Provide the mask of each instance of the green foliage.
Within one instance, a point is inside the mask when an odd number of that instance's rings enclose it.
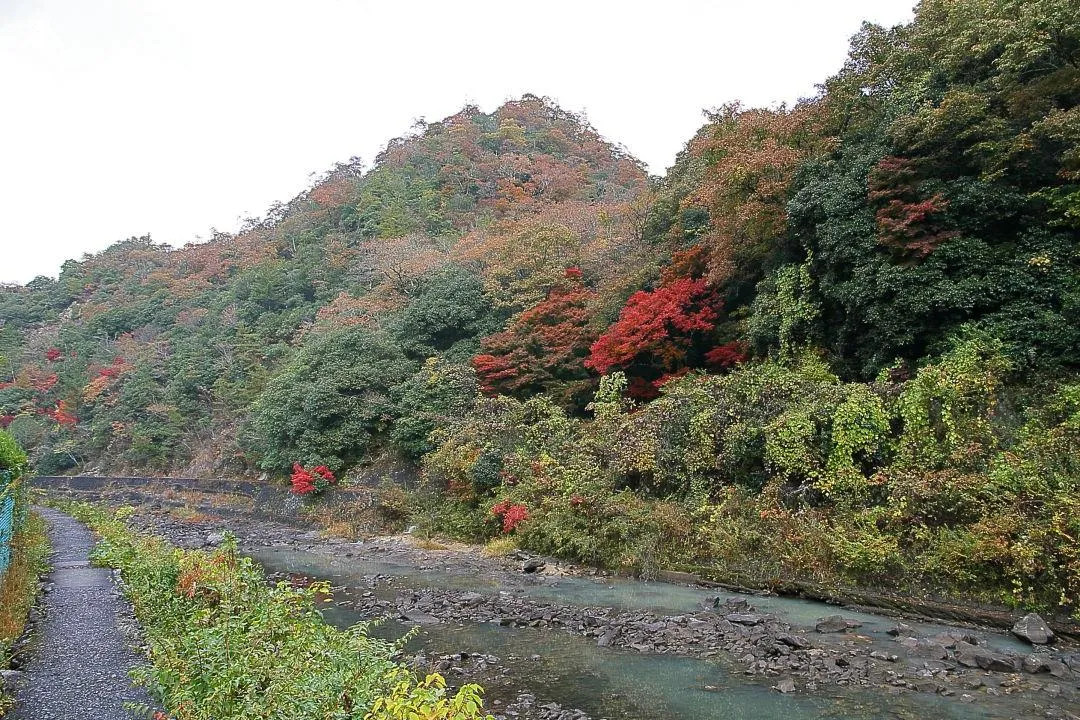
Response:
[[[284,470],[296,462],[308,465],[326,465],[335,470],[361,459],[374,450],[379,437],[390,429],[393,416],[392,390],[412,373],[414,365],[403,356],[399,348],[384,337],[359,326],[314,337],[266,388],[252,407],[252,442],[265,469]]]
[[[813,294],[813,281],[808,262],[799,266],[787,265],[781,268],[772,276],[762,281],[752,307],[752,314],[749,321],[748,336],[761,352],[775,347],[781,357],[789,358],[813,343],[815,326],[821,314],[820,308]]]
[[[976,337],[960,343],[938,363],[920,369],[912,380],[905,385],[897,403],[904,427],[900,439],[900,457],[902,464],[929,469],[937,469],[947,466],[964,468],[971,462],[987,457],[997,444],[991,423],[996,408],[997,394],[1009,365],[1003,355],[1000,341]]]
[[[285,583],[269,586],[261,570],[251,559],[238,555],[233,541],[212,553],[177,550],[155,537],[135,534],[126,528],[122,510],[114,517],[92,506],[78,503],[69,509],[102,537],[92,556],[95,562],[121,570],[127,594],[146,635],[152,666],[135,672],[170,715],[181,720],[223,720],[255,717],[368,719],[481,720],[484,716],[479,688],[473,684],[452,695],[439,675],[420,680],[392,661],[396,645],[369,637],[364,623],[340,631],[325,623],[316,605],[330,592],[327,583],[314,583],[303,589]]]
[[[5,571],[0,574],[0,667],[8,668],[11,658],[11,647],[24,633],[30,610],[34,603],[40,588],[39,578],[48,568],[50,548],[45,520],[39,515],[31,512],[27,521],[12,539],[11,560]],[[15,702],[0,688],[0,718]]]
[[[463,267],[453,265],[437,270],[422,278],[397,322],[394,332],[398,343],[411,357],[424,358],[439,353],[452,360],[462,361],[474,355],[479,347],[479,338],[500,328],[504,316],[492,310],[490,302],[485,298],[483,284],[479,277]]]
[[[14,478],[20,477],[26,469],[28,458],[13,436],[7,431],[0,429],[0,470],[7,472]]]
[[[429,438],[436,429],[450,423],[452,419],[461,417],[471,409],[478,392],[475,374],[470,367],[451,363],[439,358],[429,358],[419,370],[393,390],[396,417],[390,438],[397,447],[411,457],[419,458],[433,448]]]

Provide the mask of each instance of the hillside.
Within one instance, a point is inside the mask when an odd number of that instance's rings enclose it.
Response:
[[[285,476],[294,462],[354,474],[376,460],[417,467],[441,500],[413,508],[440,531],[478,540],[508,533],[531,549],[617,567],[687,567],[718,579],[770,586],[795,581],[954,596],[1076,613],[1080,587],[1080,10],[1064,0],[923,0],[912,24],[889,29],[867,25],[853,38],[847,62],[814,96],[790,108],[753,109],[732,105],[713,110],[664,178],[649,178],[632,156],[547,99],[526,96],[487,115],[473,107],[391,142],[369,171],[348,163],[241,233],[174,250],[137,237],[65,266],[58,278],[0,290],[0,347],[7,374],[0,386],[0,420],[32,453],[38,470]]]

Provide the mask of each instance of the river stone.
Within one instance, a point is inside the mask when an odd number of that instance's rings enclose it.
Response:
[[[805,639],[791,634],[781,633],[776,636],[776,640],[780,643],[796,649],[804,649],[810,647],[809,643]]]
[[[224,533],[220,532],[215,532],[207,534],[206,538],[206,545],[216,547],[221,545],[225,539]]]
[[[915,638],[905,638],[900,641],[901,646],[911,655],[918,657],[927,657],[931,660],[944,660],[948,657],[948,653],[942,643],[930,640]]]
[[[982,668],[985,664],[989,663],[990,652],[982,648],[962,642],[955,643],[954,658],[957,663],[965,667],[972,668]]]
[[[609,626],[599,638],[596,644],[600,647],[606,647],[610,646],[618,632],[618,628],[614,626]]]
[[[914,635],[915,633],[914,629],[903,623],[899,623],[886,631],[887,634],[894,637],[905,637]]]
[[[778,692],[785,694],[796,692],[796,687],[793,680],[789,678],[785,678],[773,686]]]
[[[546,567],[546,562],[540,558],[533,557],[528,559],[523,562],[522,569],[523,572],[529,574],[541,571]]]
[[[751,613],[733,613],[725,615],[725,619],[732,623],[750,626],[760,625],[764,619],[762,615]]]
[[[834,615],[819,619],[815,627],[816,632],[821,633],[834,633],[845,632],[850,629],[861,627],[862,623],[854,620],[847,619],[840,615]]]
[[[721,598],[717,595],[712,604],[713,609],[718,610],[725,608],[730,611],[735,612],[747,612],[751,610],[750,604],[746,599],[731,597],[721,602]]]
[[[1015,656],[1000,654],[993,654],[987,653],[984,655],[980,655],[977,659],[978,664],[981,669],[993,671],[1012,673],[1021,670],[1021,664]]]
[[[1017,621],[1012,628],[1012,633],[1018,637],[1034,645],[1042,645],[1050,643],[1055,639],[1055,635],[1041,616],[1035,613],[1030,613]]]
[[[465,592],[460,597],[461,602],[469,606],[474,607],[483,603],[485,597],[479,593],[473,592]]]
[[[1033,674],[1050,671],[1050,666],[1047,658],[1041,655],[1032,654],[1024,658],[1022,664],[1023,669],[1026,673]]]

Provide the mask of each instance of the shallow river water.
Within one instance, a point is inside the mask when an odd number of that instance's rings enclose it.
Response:
[[[490,704],[511,701],[518,690],[532,693],[542,702],[554,701],[567,708],[580,708],[596,720],[703,720],[709,718],[759,720],[858,720],[874,718],[963,720],[1030,717],[1031,709],[1010,697],[980,697],[974,702],[925,693],[889,694],[886,689],[822,687],[815,693],[781,694],[770,688],[770,681],[746,677],[724,658],[702,659],[637,653],[598,647],[595,640],[554,629],[519,629],[481,623],[442,623],[421,625],[407,650],[432,657],[461,651],[496,655],[507,677],[487,685]],[[322,579],[344,588],[338,595],[343,599],[356,592],[371,591],[388,598],[405,588],[443,587],[493,594],[501,591],[565,605],[650,610],[668,614],[695,612],[718,595],[716,591],[664,583],[628,579],[534,576],[503,586],[498,579],[443,567],[338,557],[328,553],[259,546],[243,550],[271,572],[297,573]],[[772,613],[795,626],[812,627],[818,618],[836,613],[864,623],[857,631],[871,644],[895,652],[896,644],[884,631],[897,623],[894,619],[796,599],[752,596],[748,600],[762,612]],[[980,643],[1002,650],[1025,651],[1018,640],[996,632],[966,630],[980,638]],[[366,619],[345,603],[324,608],[326,620],[342,627]],[[388,622],[374,632],[390,638],[400,638],[409,628]],[[948,625],[907,623],[929,636],[954,628]],[[373,587],[372,576],[389,576],[390,586]]]

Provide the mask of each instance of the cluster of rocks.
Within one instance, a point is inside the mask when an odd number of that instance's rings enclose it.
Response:
[[[523,692],[518,694],[517,698],[513,702],[501,707],[497,706],[489,709],[497,720],[590,720],[589,716],[583,711],[574,709],[567,709],[554,702],[540,703],[533,694]]]
[[[229,518],[226,523],[220,518],[209,518],[205,521],[181,519],[166,511],[152,507],[137,513],[128,521],[133,528],[162,537],[178,547],[189,549],[196,549],[220,545],[225,539],[227,531],[233,533],[247,545],[280,546],[291,546],[304,542],[313,543],[320,539],[318,531],[299,532],[295,529],[273,523],[257,522],[239,518]]]
[[[490,623],[521,628],[556,628],[596,640],[598,646],[648,653],[703,657],[734,657],[746,674],[768,677],[797,676],[808,686],[818,683],[868,684],[871,665],[867,651],[815,647],[807,637],[773,615],[757,613],[744,599],[731,599],[716,609],[666,617],[649,611],[621,611],[604,607],[572,607],[540,602],[504,592],[493,596],[442,589],[404,591],[391,601],[368,592],[353,602],[356,609],[369,616],[390,616],[406,622],[428,623],[441,621]]]
[[[368,591],[352,602],[356,609],[372,617],[389,616],[408,623],[479,622],[519,628],[556,629],[595,639],[599,646],[648,653],[727,659],[748,675],[777,679],[773,689],[783,693],[816,689],[821,685],[874,685],[901,691],[920,691],[954,695],[978,691],[990,694],[1040,689],[1053,697],[1076,696],[1075,677],[1080,670],[1080,655],[1054,657],[1039,649],[1027,656],[992,650],[981,645],[975,636],[959,631],[927,638],[915,637],[913,629],[900,624],[891,632],[897,644],[896,653],[884,649],[854,632],[861,624],[836,614],[819,620],[813,634],[802,633],[773,615],[758,612],[743,599],[718,600],[713,609],[667,617],[646,611],[621,611],[610,608],[574,607],[546,603],[504,592],[492,595],[443,589],[406,590],[389,600]]]
[[[408,665],[418,672],[437,672],[446,677],[455,677],[469,682],[482,680],[491,691],[492,681],[497,689],[510,680],[508,671],[499,657],[490,654],[462,652],[429,658],[421,653],[408,660]],[[555,702],[541,702],[535,695],[525,692],[518,692],[506,702],[497,696],[489,700],[487,709],[498,720],[590,720],[589,715],[582,710],[566,708]],[[529,659],[535,663],[541,660],[540,656],[534,655]]]
[[[1080,668],[1080,655],[1062,654],[1056,658],[1038,647],[1027,655],[996,651],[981,645],[975,636],[961,631],[953,631],[926,638],[915,637],[911,628],[901,624],[889,631],[910,660],[921,660],[915,673],[888,673],[887,678],[892,685],[948,694],[966,691],[981,690],[989,694],[1010,693],[1025,689],[1043,691],[1054,697],[1064,694],[1075,695],[1074,690],[1060,683],[1075,680]],[[1034,677],[1039,675],[1045,675],[1046,682]]]

